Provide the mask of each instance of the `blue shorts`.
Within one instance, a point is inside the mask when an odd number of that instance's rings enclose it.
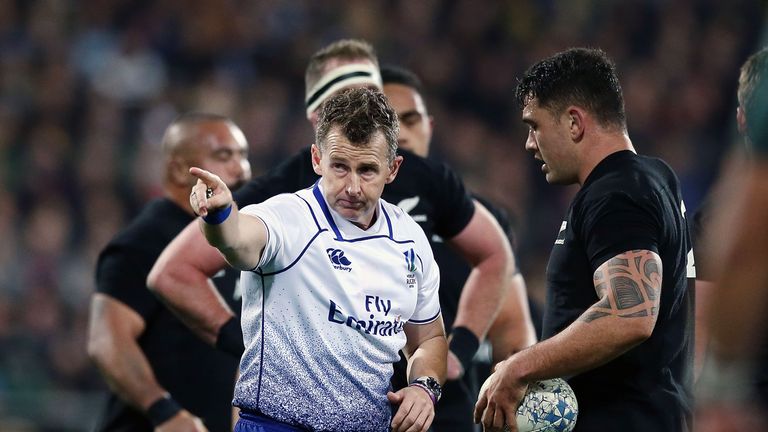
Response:
[[[246,412],[241,410],[239,415],[240,417],[235,426],[234,432],[307,432],[307,430],[302,428],[278,421],[253,412]]]

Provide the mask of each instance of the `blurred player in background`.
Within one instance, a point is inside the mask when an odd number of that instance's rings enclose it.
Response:
[[[165,157],[163,184],[165,196],[149,203],[135,220],[112,240],[100,254],[96,272],[97,291],[92,297],[87,351],[99,368],[111,391],[97,429],[101,431],[207,431],[231,431],[231,400],[238,359],[207,346],[156,299],[146,287],[147,275],[162,250],[194,217],[188,202],[188,193],[195,180],[188,172],[190,166],[200,166],[219,174],[229,187],[236,189],[251,177],[250,166],[247,157],[248,147],[242,131],[228,118],[212,114],[192,113],[180,116],[166,130],[162,144]],[[212,292],[232,307],[239,308],[239,298],[235,298],[236,272],[232,270],[215,275],[211,286]]]
[[[768,161],[768,49],[764,48],[748,58],[741,68],[738,85],[737,125],[745,143],[747,157],[734,159],[705,206],[696,214],[697,238],[696,251],[704,258],[697,261],[697,295],[701,295],[709,339],[709,352],[704,361],[704,369],[697,388],[698,430],[705,431],[758,430],[764,428],[768,417],[768,332],[766,328],[765,309],[768,304]]]
[[[514,263],[510,246],[499,224],[485,208],[475,204],[458,176],[445,165],[418,156],[406,150],[399,150],[404,160],[397,177],[384,190],[382,197],[392,203],[408,202],[410,215],[423,215],[416,219],[429,238],[436,234],[454,248],[472,268],[472,276],[465,283],[462,292],[463,320],[470,333],[479,339],[486,333],[504,300],[508,281],[513,275]],[[197,226],[189,226],[173,241],[159,259],[150,275],[149,286],[185,318],[189,325],[208,342],[234,351],[243,349],[232,344],[221,344],[222,340],[237,340],[238,318],[220,302],[207,283],[208,278],[227,265],[217,250],[207,245]],[[306,94],[307,118],[315,125],[319,104],[342,89],[350,87],[382,87],[377,58],[371,46],[360,40],[340,40],[318,51],[310,60],[306,74]],[[263,201],[280,193],[289,193],[312,185],[318,178],[311,166],[311,149],[307,148],[265,175],[250,182],[234,195],[235,201],[242,206]],[[451,334],[452,347],[457,338]]]
[[[440,264],[441,282],[440,294],[441,308],[445,324],[452,334],[448,365],[448,380],[445,385],[443,397],[438,407],[433,427],[436,432],[454,430],[469,431],[475,428],[471,415],[479,388],[477,366],[472,362],[482,336],[476,334],[460,321],[467,315],[458,316],[458,311],[463,309],[462,301],[469,301],[470,297],[462,295],[462,289],[471,272],[471,268],[464,259],[446,244],[440,237],[435,235],[430,239],[436,261]],[[426,158],[429,152],[434,121],[427,109],[423,96],[423,88],[420,80],[413,72],[396,66],[387,65],[380,68],[384,92],[400,118],[399,147]],[[486,337],[491,341],[494,363],[536,342],[536,336],[528,307],[525,283],[521,274],[517,272],[509,279],[507,297]],[[475,195],[476,205],[483,205],[492,213],[505,232],[510,233],[509,222],[505,213]],[[395,365],[393,384],[396,389],[407,385],[406,364],[403,359]],[[405,200],[398,204],[416,218],[425,217],[411,206],[411,201]]]
[[[523,108],[522,119],[530,127],[525,148],[543,163],[542,170],[550,184],[579,184],[581,188],[573,200],[554,243],[547,270],[547,306],[544,319],[544,340],[500,363],[481,391],[474,417],[488,430],[502,430],[506,423],[516,430],[516,409],[531,381],[567,376],[580,405],[575,431],[683,431],[692,429],[693,300],[689,291],[693,262],[688,262],[690,243],[679,182],[674,172],[662,160],[637,155],[627,132],[623,96],[614,65],[603,51],[577,48],[561,52],[530,67],[517,87],[517,99]]]

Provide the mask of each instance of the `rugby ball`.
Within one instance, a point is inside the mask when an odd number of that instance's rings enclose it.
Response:
[[[575,426],[578,414],[578,405],[573,389],[562,379],[556,378],[531,383],[517,411],[517,427],[519,432],[571,432]]]

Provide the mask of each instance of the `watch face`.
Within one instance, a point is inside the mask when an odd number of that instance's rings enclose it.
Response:
[[[441,396],[442,390],[441,386],[437,380],[432,377],[426,376],[428,377],[422,377],[418,378],[414,381],[422,384],[434,393],[435,397],[439,400]]]

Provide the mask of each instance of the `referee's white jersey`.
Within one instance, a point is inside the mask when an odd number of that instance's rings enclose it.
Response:
[[[260,204],[244,207],[241,212],[262,218],[268,229],[268,240],[258,266],[240,277],[243,290],[242,325],[246,348],[240,364],[241,374],[235,390],[234,405],[313,430],[332,431],[389,431],[392,411],[386,397],[392,373],[392,364],[398,360],[398,352],[405,344],[404,323],[426,324],[434,321],[441,314],[438,295],[439,271],[424,232],[405,211],[383,200],[379,200],[376,221],[368,230],[363,230],[346,220],[327,205],[319,184],[296,193],[276,196]]]

